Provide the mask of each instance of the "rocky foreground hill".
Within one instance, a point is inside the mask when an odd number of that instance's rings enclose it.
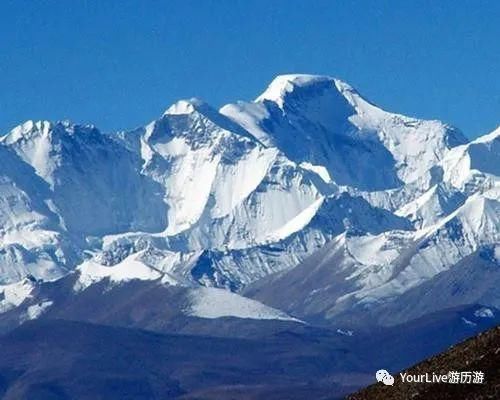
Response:
[[[476,383],[459,384],[451,383],[403,383],[399,374],[394,375],[395,381],[393,386],[387,386],[382,383],[377,383],[346,398],[350,400],[404,400],[408,399],[427,400],[462,399],[466,400],[495,399],[500,398],[500,325],[452,347],[444,352],[403,371],[403,373],[418,375],[427,373],[446,374],[452,371],[476,371],[484,373],[484,383]]]

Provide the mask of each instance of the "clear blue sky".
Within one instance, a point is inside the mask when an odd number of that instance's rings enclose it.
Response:
[[[366,97],[386,109],[418,117],[440,119],[459,127],[470,137],[492,131],[500,122],[500,1],[310,1],[282,0],[154,1],[97,1],[70,0],[18,1],[2,0],[0,4],[0,133],[27,119],[69,119],[76,122],[91,122],[107,131],[134,127],[152,120],[177,99],[197,96],[217,107],[239,99],[248,100],[256,97],[275,75],[285,73],[312,73],[333,75],[352,84]]]

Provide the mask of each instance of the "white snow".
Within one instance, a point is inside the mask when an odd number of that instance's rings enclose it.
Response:
[[[342,335],[351,337],[352,335],[353,337],[354,332],[352,330],[348,330],[340,329],[340,328],[336,330],[336,332]]]
[[[441,122],[420,120],[385,111],[363,99],[351,86],[339,80],[325,76],[301,75],[285,75],[275,78],[261,96],[252,103],[239,103],[222,107],[221,112],[237,123],[242,125],[253,135],[267,145],[276,145],[294,161],[323,166],[336,183],[356,184],[362,187],[394,187],[398,184],[396,177],[404,183],[413,182],[424,175],[445,156],[451,146],[448,142],[465,143],[465,138],[459,133]],[[281,118],[272,114],[272,108],[267,102],[275,103],[284,113]],[[353,146],[342,145],[351,141]],[[396,165],[389,165],[394,160]],[[272,128],[265,130],[269,124]]]
[[[185,100],[181,100],[177,102],[170,107],[165,111],[164,115],[180,115],[193,113],[196,109],[196,107],[201,101],[195,98],[191,98],[193,99]]]
[[[133,254],[114,266],[105,266],[91,260],[86,261],[77,267],[78,277],[73,288],[76,292],[84,290],[93,284],[108,278],[112,284],[116,284],[133,280],[155,280],[161,278],[162,274],[158,271],[146,265],[138,259],[142,252]]]
[[[37,304],[32,305],[27,308],[26,312],[22,314],[20,318],[20,322],[22,323],[28,320],[31,320],[39,318],[53,303],[53,301],[47,300],[41,302]]]
[[[188,228],[198,221],[204,209],[209,198],[213,182],[217,172],[217,166],[220,159],[219,155],[212,156],[212,152],[210,148],[203,148],[198,151],[187,153],[183,158],[175,160],[172,167],[173,174],[168,177],[166,182],[168,197],[168,203],[171,205],[168,211],[168,226],[166,234],[173,235],[178,233]]]
[[[483,194],[478,193],[472,196],[460,207],[452,213],[439,221],[439,223],[415,232],[406,233],[397,240],[390,232],[373,237],[350,238],[347,242],[350,253],[359,263],[372,266],[356,270],[349,278],[357,280],[362,286],[354,292],[341,296],[338,300],[345,300],[355,295],[360,303],[375,303],[398,296],[449,269],[465,257],[473,253],[483,244],[496,243],[500,242],[500,204],[497,200],[497,190],[492,190]],[[432,245],[409,247],[415,243],[428,243]],[[476,284],[479,289],[481,283],[463,282],[464,286]],[[400,254],[405,254],[404,258],[396,262]]]
[[[346,242],[347,248],[351,256],[355,258],[360,263],[366,265],[385,265],[391,263],[399,254],[398,240],[402,239],[394,240],[397,236],[391,233],[383,233],[379,235],[372,235],[368,234],[363,236],[349,238]]]
[[[332,79],[326,76],[322,76],[303,74],[289,74],[287,75],[281,75],[275,78],[268,87],[255,101],[260,102],[267,100],[273,101],[281,107],[283,107],[285,96],[297,87],[309,86],[319,82],[332,81]]]
[[[333,181],[332,180],[328,171],[324,166],[318,165],[312,165],[311,163],[307,162],[302,162],[299,166],[307,170],[309,170],[314,172],[318,175],[327,183],[331,183]]]
[[[223,217],[229,214],[251,194],[265,178],[274,162],[278,153],[276,149],[266,149],[257,147],[241,158],[237,164],[230,164],[220,163],[212,187],[213,197],[215,201],[215,205],[212,211],[212,217],[217,218]]]
[[[459,189],[469,193],[476,191],[487,190],[494,187],[500,187],[500,169],[498,159],[500,152],[500,128],[489,134],[480,137],[469,143],[456,147],[449,151],[440,164],[444,172],[443,179]]]
[[[4,285],[22,280],[28,273],[45,280],[57,279],[79,264],[75,292],[108,278],[113,285],[135,279],[158,279],[167,284],[195,283],[190,270],[199,253],[212,250],[214,275],[203,277],[205,284],[241,286],[276,272],[293,268],[336,236],[340,238],[334,250],[339,269],[347,273],[347,290],[339,289],[338,298],[377,303],[400,295],[446,271],[484,246],[493,247],[496,260],[500,260],[500,195],[499,144],[500,128],[467,144],[459,132],[439,121],[425,121],[388,112],[365,100],[353,87],[335,78],[308,75],[285,75],[277,77],[255,101],[230,104],[216,111],[197,99],[181,100],[170,107],[159,119],[133,131],[106,136],[92,128],[62,123],[28,121],[0,138],[0,257],[0,311],[19,306],[31,293],[30,284]],[[410,220],[415,231],[388,230],[375,234],[350,229],[357,224],[368,230],[366,210],[353,207],[345,221],[338,222],[339,215],[323,215],[321,211],[336,191],[345,191],[391,213]],[[259,303],[211,288],[192,298],[208,299],[206,310],[193,299],[194,309],[205,315],[239,314],[236,308],[242,306],[242,315],[281,315]],[[349,226],[348,234],[331,230],[331,225]],[[94,254],[94,259],[81,262],[81,250]],[[481,283],[471,282],[477,289],[477,299],[484,295]],[[316,286],[323,288],[339,282],[321,282]],[[312,297],[321,291],[317,288],[307,288]],[[30,316],[45,309],[33,306]],[[90,243],[92,248],[82,249],[81,243]],[[380,212],[380,224],[384,223],[385,214]],[[498,296],[487,294],[493,303]]]
[[[191,290],[188,296],[189,304],[185,311],[187,315],[211,319],[226,317],[246,318],[250,319],[269,320],[284,320],[298,322],[300,321],[279,310],[266,306],[259,302],[219,288],[210,288],[199,288]]]
[[[265,120],[270,117],[269,113],[265,106],[260,103],[253,103],[237,102],[239,103],[225,105],[220,109],[220,113],[239,125],[247,131],[259,141],[267,146],[272,147],[272,140],[270,140],[269,136],[261,125],[261,121]]]
[[[51,185],[54,183],[52,175],[57,166],[58,160],[51,157],[52,146],[49,137],[49,133],[54,127],[52,123],[48,121],[28,121],[23,124],[15,128],[8,134],[2,138],[2,142],[8,145],[15,147],[22,159],[33,166],[39,176],[46,180]]]
[[[461,317],[461,320],[467,325],[473,327],[477,326],[477,324],[471,321],[464,317]]]
[[[285,238],[296,232],[300,231],[302,229],[309,223],[323,203],[324,199],[325,198],[321,197],[299,213],[293,218],[288,220],[285,225],[271,233],[266,237],[266,241],[275,242]]]
[[[486,134],[477,138],[470,143],[475,144],[484,143],[489,144],[493,143],[494,140],[498,140],[500,137],[500,126],[488,134]]]
[[[5,312],[20,305],[28,298],[29,298],[33,289],[33,284],[29,280],[25,279],[24,280],[8,285],[0,286],[0,314]]]
[[[492,310],[488,308],[484,307],[482,307],[474,312],[474,316],[484,318],[493,318],[494,316],[494,314]]]

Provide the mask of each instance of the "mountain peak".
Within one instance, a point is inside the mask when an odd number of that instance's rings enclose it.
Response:
[[[84,133],[96,131],[96,127],[91,124],[75,124],[68,120],[58,121],[54,122],[46,120],[28,120],[14,128],[8,133],[0,138],[0,142],[7,144],[12,144],[26,140],[32,140],[38,138],[45,138],[51,142],[55,137],[62,137],[66,135],[72,135],[78,132]]]
[[[202,108],[209,107],[206,103],[201,100],[197,98],[191,98],[189,99],[184,99],[180,100],[173,104],[165,111],[163,115],[185,115],[190,114]]]
[[[8,133],[1,138],[0,141],[8,143],[16,142],[17,141],[24,137],[30,137],[36,133],[46,134],[53,128],[53,123],[49,121],[45,120],[41,120],[37,121],[33,120],[28,120],[23,123],[19,125],[14,128]]]
[[[252,136],[241,126],[235,123],[215,109],[209,104],[198,98],[178,100],[166,110],[160,119],[160,121],[167,121],[172,118],[179,119],[175,117],[185,117],[180,119],[194,120],[196,121],[200,119],[204,120],[206,124],[212,126],[214,132],[221,129],[227,132],[231,132],[251,140],[252,142],[257,140]],[[146,135],[149,139],[153,133],[156,122],[155,121],[151,126]],[[193,121],[187,124],[191,127],[187,131],[195,132],[196,130],[191,130]]]
[[[352,89],[349,85],[341,81],[331,77],[322,75],[294,74],[278,75],[269,85],[265,91],[254,101],[258,102],[262,102],[266,100],[273,101],[281,107],[283,106],[285,99],[290,94],[302,89],[316,91],[322,91],[329,88],[342,92],[344,88],[347,89]]]

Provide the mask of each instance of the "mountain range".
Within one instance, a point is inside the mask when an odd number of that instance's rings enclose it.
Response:
[[[9,335],[60,321],[92,325],[91,333],[99,327],[113,336],[111,329],[148,330],[163,335],[198,335],[215,340],[252,340],[269,344],[270,352],[279,351],[266,335],[293,334],[307,349],[321,335],[327,336],[325,349],[311,351],[315,355],[345,346],[353,355],[335,358],[323,379],[330,379],[335,369],[338,394],[371,382],[369,372],[380,354],[359,343],[379,343],[390,338],[414,349],[405,356],[387,356],[385,362],[402,369],[462,339],[498,323],[500,271],[500,128],[470,142],[459,130],[441,122],[421,120],[385,111],[368,101],[347,83],[321,75],[279,75],[255,101],[231,103],[217,110],[199,99],[181,100],[170,107],[157,119],[132,131],[104,133],[94,126],[67,122],[27,121],[0,137],[0,331]],[[178,378],[175,397],[200,389]],[[434,345],[416,347],[411,341],[428,335],[436,335]],[[305,381],[318,373],[312,368],[299,377]],[[403,340],[393,332],[420,332]],[[224,377],[224,384],[237,385],[238,376]],[[72,325],[64,325],[56,330],[69,331]],[[5,393],[13,389],[6,382]]]

